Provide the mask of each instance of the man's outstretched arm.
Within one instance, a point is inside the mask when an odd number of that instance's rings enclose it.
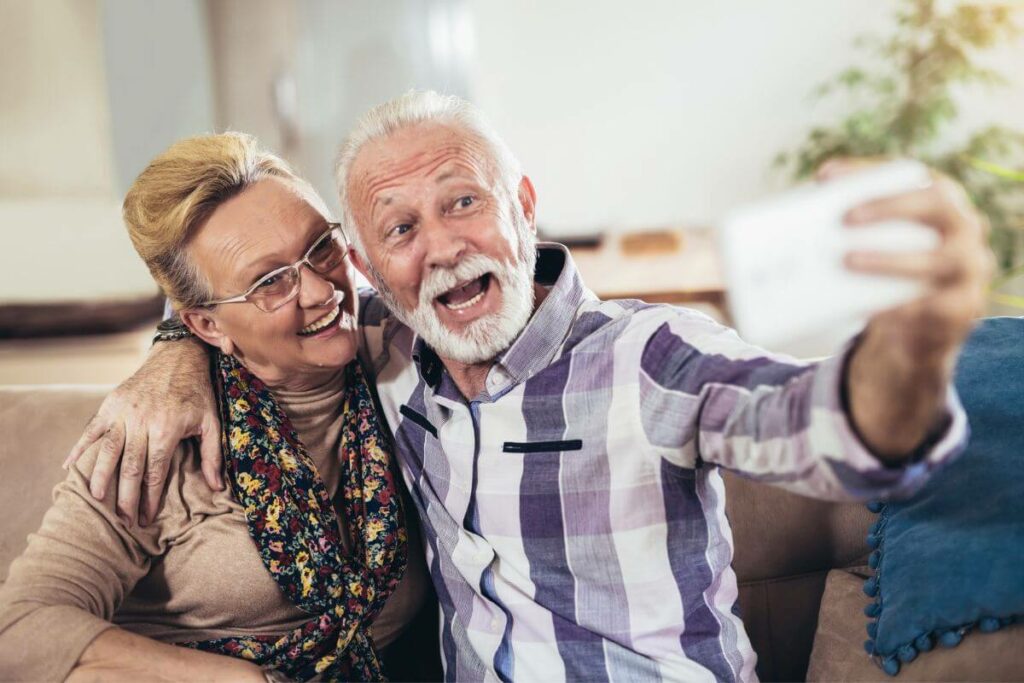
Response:
[[[878,458],[895,465],[916,449],[935,430],[945,411],[947,387],[951,385],[955,363],[962,344],[984,310],[987,288],[995,261],[987,245],[987,222],[974,208],[963,189],[948,178],[935,174],[931,185],[916,192],[885,198],[858,207],[846,217],[851,230],[880,221],[901,219],[927,225],[940,233],[940,247],[926,254],[859,253],[848,256],[848,267],[858,272],[917,280],[925,285],[926,295],[905,305],[873,316],[850,360],[845,379],[845,394],[855,429]],[[855,163],[835,163],[823,169],[825,178],[856,169]]]
[[[193,338],[178,341],[158,343],[153,346],[141,368],[108,395],[67,458],[65,468],[77,460],[90,445],[102,440],[101,450],[90,483],[91,493],[98,499],[103,500],[120,462],[117,507],[119,514],[132,522],[141,511],[140,523],[145,524],[155,517],[164,489],[171,457],[180,441],[190,437],[199,437],[203,474],[208,484],[217,491],[223,488],[221,469],[220,427],[209,372],[208,346]]]
[[[861,253],[851,257],[848,265],[854,270],[919,280],[924,286],[923,297],[874,316],[861,336],[841,354],[814,364],[772,354],[744,343],[733,331],[693,315],[667,321],[648,339],[641,363],[640,404],[649,442],[668,463],[690,469],[705,461],[808,495],[834,499],[870,499],[911,493],[938,467],[960,452],[967,435],[966,419],[950,382],[959,349],[982,310],[992,265],[984,219],[973,209],[960,186],[939,175],[919,190],[862,205],[848,215],[849,230],[878,221],[904,219],[930,226],[941,236],[940,247],[925,253]],[[858,162],[831,164],[825,175],[851,172]]]

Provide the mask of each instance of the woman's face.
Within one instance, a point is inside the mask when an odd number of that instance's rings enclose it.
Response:
[[[181,313],[184,319],[201,338],[238,358],[254,374],[272,387],[295,389],[312,388],[328,380],[357,354],[357,341],[355,331],[358,303],[348,257],[333,270],[321,275],[305,265],[300,266],[300,287],[296,297],[273,312],[266,312],[251,302],[220,304],[208,309],[188,309]],[[219,206],[195,235],[188,248],[194,262],[209,281],[215,300],[242,294],[267,273],[303,258],[314,242],[328,230],[328,221],[288,180],[272,177],[261,180]]]

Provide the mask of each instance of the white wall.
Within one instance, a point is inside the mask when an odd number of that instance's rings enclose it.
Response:
[[[132,298],[154,294],[156,286],[132,247],[120,217],[120,201],[129,184],[151,158],[181,136],[212,130],[213,124],[203,0],[0,0],[0,193],[0,273],[0,303],[16,303]]]
[[[213,49],[218,129],[233,128],[255,134],[265,146],[284,157],[319,190],[331,207],[337,210],[337,196],[331,170],[339,145],[358,117],[371,107],[411,88],[431,88],[466,96],[465,56],[446,49],[447,40],[465,13],[466,0],[344,0],[214,0],[208,4]]]
[[[212,84],[206,11],[204,0],[103,0],[104,65],[106,69],[113,134],[113,151],[115,162],[118,198],[122,198],[130,185],[151,159],[180,138],[214,131]]]
[[[538,189],[540,222],[559,233],[672,224],[708,224],[728,208],[779,187],[786,179],[769,171],[774,155],[797,144],[813,121],[831,121],[829,105],[812,107],[808,94],[812,87],[859,59],[851,43],[861,33],[889,29],[892,2],[880,0],[635,0],[627,3],[620,0],[476,0],[472,3],[477,33],[473,94],[520,157]],[[1013,91],[995,97],[974,95],[965,104],[963,129],[992,117],[1021,128],[1024,108],[1024,43],[1002,51],[995,60],[1015,78]]]
[[[97,0],[3,0],[0,4],[0,160],[0,198],[63,197],[114,197],[110,115],[107,99],[100,28],[100,8]],[[11,226],[0,225],[0,239],[9,240]]]

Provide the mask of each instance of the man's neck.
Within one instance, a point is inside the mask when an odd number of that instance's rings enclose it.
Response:
[[[442,358],[440,359],[463,396],[468,400],[473,400],[485,390],[487,377],[496,359],[490,359],[481,363],[469,364],[461,363],[452,359]],[[534,301],[533,314],[537,310],[550,290],[534,282]]]
[[[467,400],[471,400],[482,393],[486,385],[486,378],[495,361],[491,360],[476,364],[466,364],[447,359],[441,359],[460,392]]]

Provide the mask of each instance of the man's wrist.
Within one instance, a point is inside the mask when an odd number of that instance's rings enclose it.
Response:
[[[841,377],[841,401],[853,432],[872,455],[888,466],[899,466],[919,459],[928,452],[947,430],[949,426],[945,395],[953,372],[949,355],[930,354],[917,359],[910,358],[885,335],[872,334],[870,329],[855,341],[844,361]]]
[[[190,338],[195,336],[181,320],[179,316],[176,314],[158,323],[153,342],[154,344],[160,342],[178,341]]]

